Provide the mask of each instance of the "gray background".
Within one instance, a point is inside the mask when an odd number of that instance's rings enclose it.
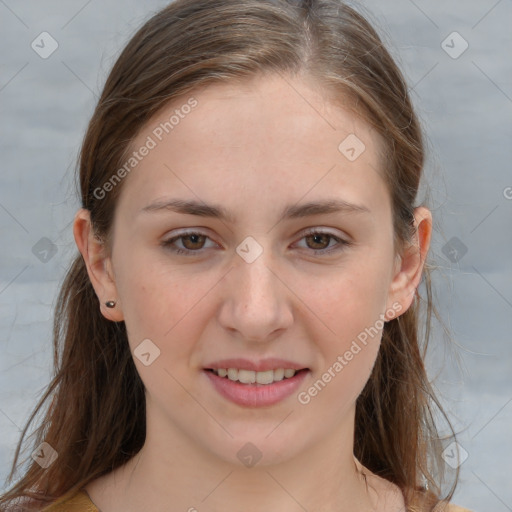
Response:
[[[437,300],[444,321],[451,332],[450,339],[438,327],[427,366],[459,436],[459,443],[468,456],[461,466],[461,480],[454,501],[475,511],[512,512],[512,440],[512,271],[510,263],[512,254],[512,143],[511,0],[450,1],[402,0],[384,2],[368,0],[363,3],[406,75],[429,141],[428,180],[431,188],[429,203],[436,220],[432,252]],[[0,259],[0,480],[6,477],[19,431],[49,378],[51,365],[51,320],[58,284],[75,249],[70,225],[78,205],[74,192],[73,169],[83,133],[106,75],[121,47],[145,19],[168,2],[153,0],[82,0],[52,1],[0,0],[0,171]],[[43,60],[30,45],[44,31],[49,32],[59,45],[54,54]]]

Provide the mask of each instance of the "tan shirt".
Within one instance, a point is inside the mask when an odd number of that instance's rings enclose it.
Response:
[[[65,501],[57,505],[51,505],[45,508],[42,512],[100,512],[98,508],[93,503],[85,492],[81,491],[66,499]],[[446,510],[446,512],[472,512],[467,509],[454,505],[450,504]]]

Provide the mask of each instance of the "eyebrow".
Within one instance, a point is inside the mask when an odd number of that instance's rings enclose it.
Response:
[[[144,207],[140,212],[146,212],[171,211],[182,214],[196,215],[202,217],[209,217],[232,223],[234,223],[234,217],[230,212],[220,205],[207,204],[199,201],[168,198],[157,200]],[[281,216],[281,220],[288,219],[294,219],[317,215],[342,212],[347,214],[356,213],[368,213],[371,211],[365,206],[352,203],[339,199],[328,199],[328,200],[308,202],[300,205],[295,204],[285,207]]]

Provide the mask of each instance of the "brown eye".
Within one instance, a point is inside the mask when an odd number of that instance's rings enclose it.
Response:
[[[314,234],[308,235],[304,239],[311,241],[312,245],[308,244],[308,247],[312,249],[319,250],[327,248],[331,239],[333,238],[331,235],[323,233],[318,233]]]
[[[208,247],[205,248],[205,244],[209,237],[201,233],[195,232],[186,232],[162,242],[161,245],[177,254],[184,255],[198,255],[205,251]]]
[[[198,249],[202,248],[207,237],[203,235],[197,234],[191,234],[179,237],[183,240],[183,246],[187,249],[191,250]],[[186,243],[187,239],[191,243]]]
[[[339,251],[351,245],[352,243],[330,233],[319,231],[310,231],[305,234],[301,240],[305,241],[305,246],[301,246],[316,255],[322,256],[321,255]]]

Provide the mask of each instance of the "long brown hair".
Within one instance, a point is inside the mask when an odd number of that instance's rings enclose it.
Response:
[[[414,234],[413,213],[424,162],[424,146],[421,130],[410,100],[406,82],[374,29],[358,12],[339,0],[177,0],[149,19],[126,45],[109,75],[85,135],[79,159],[79,181],[82,207],[89,210],[96,235],[107,242],[122,182],[101,196],[97,193],[126,160],[133,139],[152,116],[179,95],[189,94],[199,87],[221,81],[240,80],[264,73],[278,73],[286,77],[302,74],[313,78],[323,90],[353,108],[382,135],[387,150],[382,165],[392,202],[397,248]],[[145,439],[144,389],[130,354],[124,322],[115,323],[103,318],[82,257],[78,253],[63,282],[54,316],[54,377],[23,432],[12,467],[11,482],[21,457],[29,427],[39,414],[45,414],[34,434],[33,447],[44,441],[59,453],[57,461],[45,470],[29,459],[22,478],[0,500],[0,511],[28,496],[50,502],[127,463],[143,446]],[[444,415],[426,376],[424,360],[433,308],[427,267],[424,278],[426,298],[417,295],[414,305],[400,317],[385,323],[381,348],[370,379],[357,400],[354,453],[365,467],[398,485],[405,494],[408,511],[429,511],[441,501],[441,444],[433,418],[436,409]],[[420,307],[426,307],[425,332],[420,334]],[[453,494],[455,483],[446,498]]]

